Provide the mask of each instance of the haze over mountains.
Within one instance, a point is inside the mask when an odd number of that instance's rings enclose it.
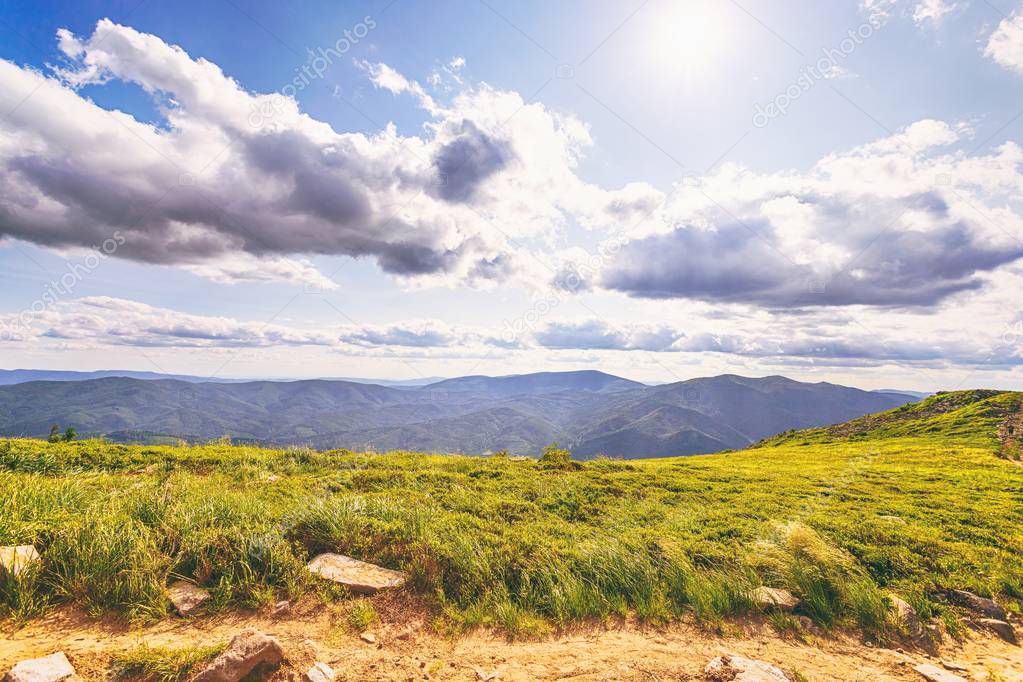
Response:
[[[603,455],[631,458],[696,454],[741,447],[782,431],[840,422],[917,400],[913,395],[891,391],[873,392],[825,383],[802,383],[779,376],[754,378],[726,375],[652,386],[596,371],[538,373],[503,377],[470,376],[438,381],[424,386],[387,386],[335,380],[269,381],[221,383],[172,378],[105,377],[80,381],[36,381],[0,386],[0,434],[10,436],[46,436],[52,424],[75,427],[79,434],[126,442],[204,441],[227,436],[234,441],[281,445],[382,450],[402,449],[473,454],[502,450],[533,456],[555,441],[581,459]]]
[[[157,379],[174,379],[195,383],[238,383],[255,380],[192,375],[166,374],[148,371],[121,370],[74,371],[58,370],[13,369],[15,370],[0,370],[0,386],[17,384],[32,381],[80,381],[100,378],[119,377],[152,380]],[[442,377],[434,377],[400,380],[389,380],[343,377],[332,377],[328,380],[347,381],[361,383],[371,383],[389,386],[418,386],[439,381]]]

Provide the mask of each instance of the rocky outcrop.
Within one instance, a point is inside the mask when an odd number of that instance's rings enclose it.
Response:
[[[992,631],[1002,639],[1013,644],[1018,644],[1017,638],[1013,626],[1006,621],[992,618],[980,618],[975,622],[980,626]]]
[[[335,679],[336,675],[335,671],[327,664],[323,662],[315,662],[305,674],[304,679],[308,682],[331,682]]]
[[[750,659],[734,654],[725,654],[714,659],[705,667],[704,672],[707,679],[713,682],[791,682],[790,678],[780,669],[766,662]]]
[[[227,648],[211,662],[194,678],[193,682],[236,682],[256,671],[268,671],[278,667],[284,658],[283,651],[277,639],[251,629],[240,633],[233,638]]]
[[[74,668],[63,652],[58,652],[48,656],[19,662],[3,678],[4,682],[81,682]]]
[[[888,597],[892,606],[892,614],[908,635],[913,638],[921,637],[924,633],[923,625],[915,609],[907,602],[896,595],[890,594]]]
[[[194,584],[184,581],[175,581],[168,589],[168,596],[175,610],[182,616],[188,616],[192,614],[202,606],[210,597],[210,593],[206,590]]]
[[[792,611],[801,601],[787,590],[762,586],[751,591],[749,595],[752,602],[761,608],[768,609],[778,609],[784,611]]]
[[[965,590],[953,590],[949,592],[949,597],[954,603],[993,619],[1004,620],[1007,618],[1007,611],[991,599],[985,598]]]
[[[357,560],[340,554],[325,553],[317,556],[306,566],[308,570],[321,577],[344,585],[353,592],[360,594],[373,594],[382,589],[395,588],[404,585],[407,578],[404,573]]]
[[[928,663],[923,663],[914,667],[914,670],[924,678],[930,682],[967,682],[964,678],[953,673]]]
[[[40,556],[34,545],[17,545],[15,546],[6,546],[0,547],[0,574],[5,574],[13,576],[17,576],[30,567],[40,561]]]

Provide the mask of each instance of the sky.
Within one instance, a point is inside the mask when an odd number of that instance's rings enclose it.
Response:
[[[0,368],[129,369],[223,377],[366,377],[387,379],[597,369],[643,381],[668,382],[725,373],[929,391],[972,387],[1023,388],[1023,3],[1006,0],[855,0],[827,3],[756,0],[635,0],[628,2],[243,2],[236,0],[166,3],[144,0],[57,2],[12,0],[0,6]]]

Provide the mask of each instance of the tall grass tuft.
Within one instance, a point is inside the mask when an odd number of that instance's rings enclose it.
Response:
[[[850,616],[861,629],[879,639],[890,632],[890,609],[884,593],[849,553],[831,545],[812,528],[799,522],[791,522],[775,528],[767,541],[759,544],[754,562],[760,574],[791,589],[801,600],[800,609],[817,622],[829,627],[836,626],[843,617]]]
[[[188,678],[190,674],[198,665],[211,659],[227,648],[225,643],[217,644],[178,648],[154,647],[144,644],[115,655],[112,661],[112,666],[116,677],[120,678],[152,680],[156,682],[179,682]]]

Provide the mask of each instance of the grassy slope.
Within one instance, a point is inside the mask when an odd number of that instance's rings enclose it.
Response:
[[[939,595],[944,588],[963,588],[998,597],[1018,611],[1023,585],[1023,468],[995,456],[997,424],[1019,404],[1019,394],[960,392],[831,428],[784,434],[748,450],[728,454],[627,462],[603,460],[563,466],[498,457],[486,459],[401,453],[383,455],[230,447],[138,447],[87,442],[54,444],[23,440],[0,441],[0,544],[36,543],[45,558],[42,574],[0,584],[0,601],[13,616],[25,616],[61,599],[146,620],[166,612],[163,587],[174,573],[211,587],[217,608],[261,604],[319,589],[302,569],[312,553],[334,550],[412,572],[414,589],[458,627],[490,622],[516,632],[631,611],[644,618],[665,619],[688,613],[712,622],[749,609],[745,591],[758,584],[788,587],[805,599],[800,611],[826,626],[858,626],[875,635],[890,632],[884,592],[897,591],[926,616],[941,616],[954,625],[955,613]]]

